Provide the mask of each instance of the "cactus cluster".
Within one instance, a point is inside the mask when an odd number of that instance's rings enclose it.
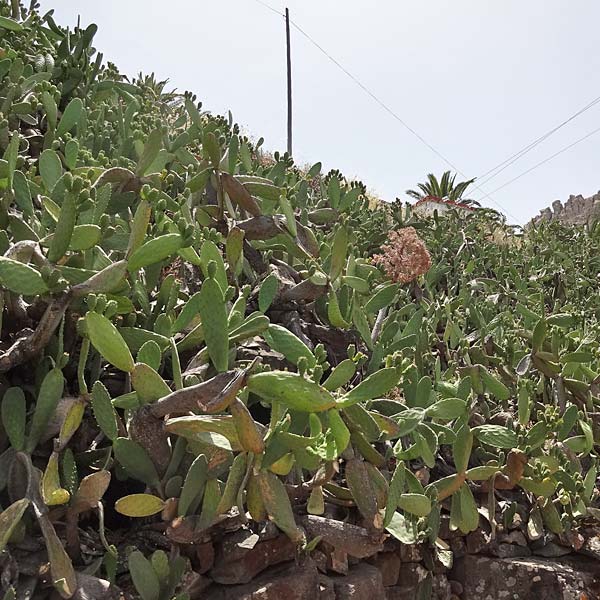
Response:
[[[0,398],[0,549],[8,556],[28,539],[43,539],[49,568],[45,578],[30,578],[15,568],[4,570],[0,584],[5,598],[22,597],[31,586],[70,598],[101,580],[118,587],[132,586],[143,600],[185,599],[184,575],[195,567],[186,548],[222,528],[251,527],[268,519],[309,554],[324,540],[335,546],[339,537],[321,517],[333,505],[346,512],[346,522],[374,545],[390,534],[405,544],[427,541],[440,549],[440,522],[449,516],[449,529],[470,532],[485,518],[492,530],[520,515],[532,540],[549,531],[561,536],[600,516],[597,461],[600,420],[599,284],[600,228],[566,229],[553,223],[519,235],[491,210],[420,220],[406,206],[370,204],[364,184],[345,179],[337,170],[323,176],[320,163],[301,169],[286,153],[265,161],[259,143],[243,136],[231,117],[205,113],[193,94],[169,92],[152,76],[127,79],[92,46],[97,27],[67,29],[57,25],[51,15],[15,2],[0,4]],[[170,550],[127,535],[142,523],[153,524]]]

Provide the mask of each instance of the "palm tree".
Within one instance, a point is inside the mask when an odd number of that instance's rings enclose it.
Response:
[[[467,189],[475,180],[475,178],[455,184],[456,174],[452,175],[450,171],[445,171],[439,181],[434,174],[428,174],[426,183],[419,183],[417,186],[420,190],[407,190],[406,193],[411,197],[418,201],[428,197],[439,198],[437,199],[461,203],[467,205],[480,205],[475,200],[463,199],[463,195]]]

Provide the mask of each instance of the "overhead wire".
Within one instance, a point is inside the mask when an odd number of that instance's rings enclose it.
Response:
[[[502,172],[562,128],[582,114],[600,102],[600,96],[599,96],[565,120],[532,142],[491,169],[480,175],[477,179],[480,185],[484,185],[496,177]]]
[[[599,127],[582,137],[561,149],[515,177],[506,182],[491,192],[491,194],[498,192],[514,182],[550,161],[561,154],[562,154],[575,146],[591,137],[600,131],[600,127]],[[485,199],[484,195],[481,199]]]
[[[443,154],[438,150],[413,128],[356,77],[326,50],[292,19],[290,17],[290,22],[294,28],[331,61],[336,66],[381,107],[385,111],[397,121],[431,151],[465,179],[467,176]],[[508,216],[515,220],[519,220],[492,197],[477,182],[473,182],[473,187],[479,190],[493,203]],[[284,14],[262,0],[254,0],[259,4],[282,17],[285,18]]]

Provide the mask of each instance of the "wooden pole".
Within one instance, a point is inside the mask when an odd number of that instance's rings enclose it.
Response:
[[[290,24],[289,15],[289,9],[285,8],[286,32],[287,54],[287,151],[290,156],[292,155],[292,85],[291,62]]]

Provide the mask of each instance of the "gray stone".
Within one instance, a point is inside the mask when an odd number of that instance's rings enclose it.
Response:
[[[457,561],[451,577],[463,584],[462,600],[580,600],[587,596],[588,600],[600,598],[600,569],[597,562],[591,559],[579,558],[575,559],[547,560],[539,558],[505,559],[468,555]]]
[[[398,583],[401,586],[416,588],[420,583],[424,581],[428,574],[428,570],[420,564],[416,563],[403,563],[400,569],[400,573]]]
[[[399,555],[402,562],[421,562],[423,559],[423,549],[422,545],[412,545],[402,544],[400,548]]]
[[[541,211],[539,216],[534,218],[528,225],[533,226],[541,222],[555,220],[565,225],[580,225],[589,224],[600,217],[600,191],[596,194],[586,198],[580,195],[575,196],[571,195],[564,204],[559,200],[552,201],[552,208],[546,208]]]
[[[434,575],[432,579],[432,600],[450,600],[452,593],[452,588],[446,576],[442,575]]]
[[[378,568],[382,575],[382,580],[385,587],[397,585],[400,573],[401,563],[400,557],[396,553],[390,552],[383,552],[370,559],[369,558],[369,563]]]
[[[282,565],[269,569],[247,585],[221,586],[213,585],[207,592],[204,600],[315,600],[319,598],[320,588],[319,575],[316,567],[312,561],[308,560],[301,564]]]
[[[346,577],[333,578],[336,600],[367,600],[382,599],[386,598],[386,593],[383,583],[381,572],[374,566],[363,563],[351,569]]]
[[[215,561],[215,565],[210,571],[210,576],[215,582],[229,585],[247,583],[268,567],[294,559],[296,554],[296,548],[293,542],[285,535],[280,535],[279,537],[256,543],[253,547],[242,547],[229,541],[224,542]],[[231,538],[238,539],[235,535]]]

